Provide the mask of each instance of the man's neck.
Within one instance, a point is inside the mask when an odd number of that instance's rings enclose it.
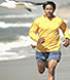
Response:
[[[54,15],[53,15],[49,17],[46,15],[43,16],[49,19],[51,19],[55,17]]]

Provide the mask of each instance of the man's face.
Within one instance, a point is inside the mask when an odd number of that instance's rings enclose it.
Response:
[[[44,11],[48,18],[51,18],[53,14],[54,10],[52,5],[48,4],[50,5],[46,5]]]

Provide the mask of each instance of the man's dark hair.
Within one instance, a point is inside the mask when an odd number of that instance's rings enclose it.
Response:
[[[43,9],[45,9],[45,6],[48,5],[52,5],[54,10],[56,9],[56,4],[55,3],[51,1],[48,1],[43,4]]]

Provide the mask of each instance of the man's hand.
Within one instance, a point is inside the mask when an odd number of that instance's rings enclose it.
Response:
[[[31,46],[34,50],[36,47],[36,45],[32,45],[31,43]]]
[[[42,44],[43,43],[45,42],[44,37],[38,39],[38,43]]]
[[[45,42],[44,37],[38,39],[38,43],[39,43],[41,44]],[[32,45],[31,43],[31,46],[34,50],[36,47],[36,45]]]
[[[63,46],[68,47],[69,45],[69,39],[66,39],[62,41],[64,42]]]

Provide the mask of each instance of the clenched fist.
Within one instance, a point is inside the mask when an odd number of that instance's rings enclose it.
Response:
[[[45,40],[43,36],[42,38],[40,38],[38,39],[38,43],[42,44],[43,42],[44,44]]]
[[[66,39],[62,41],[64,42],[63,46],[68,47],[69,45],[69,39]]]

